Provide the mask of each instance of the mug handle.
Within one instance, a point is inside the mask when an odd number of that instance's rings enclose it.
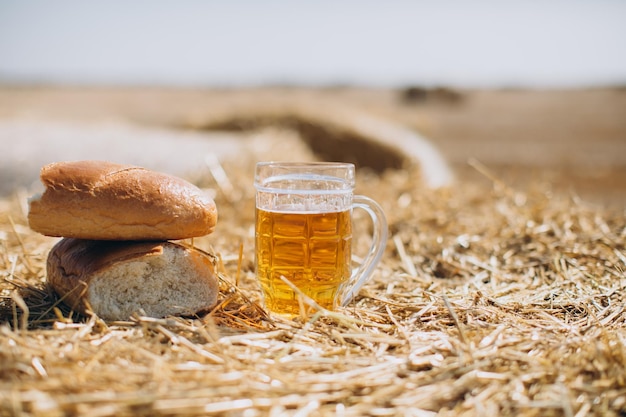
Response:
[[[345,306],[351,301],[361,288],[371,277],[374,269],[382,257],[386,245],[388,234],[386,218],[381,206],[376,202],[368,197],[360,195],[354,195],[352,208],[360,208],[366,211],[371,217],[373,224],[373,241],[369,251],[365,258],[359,267],[354,270],[347,286],[342,293],[341,306]]]

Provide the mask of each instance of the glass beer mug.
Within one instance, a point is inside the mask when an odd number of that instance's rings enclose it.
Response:
[[[319,162],[311,163],[260,162],[256,165],[255,182],[256,193],[255,254],[256,274],[259,281],[265,306],[272,313],[292,317],[300,314],[299,294],[286,281],[324,308],[332,310],[339,305],[346,305],[370,277],[373,270],[383,254],[387,238],[387,223],[382,209],[376,202],[367,197],[353,194],[355,182],[355,168],[353,164]],[[352,208],[363,208],[371,217],[373,224],[373,242],[368,253],[357,268],[352,268]]]

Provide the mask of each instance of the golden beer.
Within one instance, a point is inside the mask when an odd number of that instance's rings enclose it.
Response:
[[[354,195],[355,179],[355,164],[338,162],[258,162],[256,166],[254,184],[256,191],[255,255],[256,275],[261,287],[265,306],[270,313],[290,317],[299,316],[303,308],[307,312],[311,303],[306,304],[306,299],[311,299],[324,308],[330,310],[347,305],[370,278],[373,270],[383,254],[387,238],[387,225],[383,209],[373,200],[363,195]],[[352,212],[354,208],[365,210],[372,220],[372,244],[368,252],[357,267],[353,271],[351,259],[352,227]]]
[[[324,308],[334,309],[340,301],[338,295],[351,276],[351,245],[352,235],[351,210],[324,212],[266,210],[256,207],[256,256],[257,274],[263,294],[265,304],[268,309],[276,313],[287,316],[295,316],[300,314],[299,295],[282,280],[281,275]]]

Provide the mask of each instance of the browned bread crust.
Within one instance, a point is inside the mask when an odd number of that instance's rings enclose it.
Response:
[[[42,196],[31,200],[28,217],[30,227],[37,232],[49,236],[99,240],[174,240],[202,236],[212,232],[217,222],[217,210],[213,199],[197,187],[180,178],[135,166],[99,161],[55,162],[43,167],[40,176],[46,189]]]
[[[70,238],[60,240],[50,251],[47,261],[47,282],[64,302],[81,314],[91,311],[105,320],[126,320],[134,313],[155,317],[165,317],[171,315],[190,315],[211,309],[216,303],[219,290],[218,282],[211,259],[205,253],[170,242],[127,242],[83,240]]]

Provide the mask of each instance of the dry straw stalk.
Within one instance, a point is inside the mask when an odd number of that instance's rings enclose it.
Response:
[[[54,241],[28,230],[21,195],[3,200],[0,213],[0,286],[1,290],[0,343],[0,415],[75,416],[173,415],[410,416],[618,416],[626,414],[626,322],[624,290],[626,286],[626,229],[624,213],[591,206],[574,198],[554,196],[547,189],[513,190],[496,179],[479,183],[458,182],[450,188],[435,191],[422,187],[418,171],[391,171],[378,175],[361,170],[358,180],[362,192],[380,201],[389,215],[391,237],[383,261],[373,278],[350,306],[331,313],[306,302],[302,317],[292,321],[269,317],[261,307],[253,270],[253,202],[249,167],[258,154],[220,166],[211,158],[211,173],[199,173],[199,185],[215,188],[221,218],[217,232],[192,244],[215,255],[221,278],[220,305],[204,317],[154,319],[137,315],[126,322],[105,323],[96,317],[78,317],[45,288],[45,258]],[[363,236],[356,241],[355,252],[362,253],[368,242]],[[366,222],[359,221],[355,236],[367,231]],[[234,199],[223,194],[235,190],[240,198]]]

